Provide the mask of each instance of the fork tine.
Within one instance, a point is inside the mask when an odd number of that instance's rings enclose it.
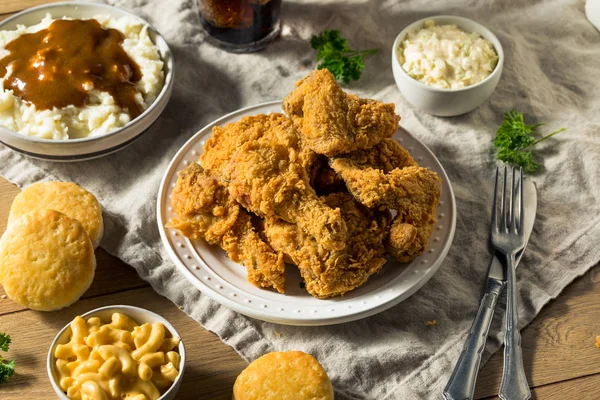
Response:
[[[492,229],[496,231],[498,230],[497,215],[497,210],[496,212],[497,207],[498,187],[499,169],[497,166],[495,175],[494,194],[493,199],[492,212],[491,221]]]
[[[521,235],[525,234],[524,233],[523,227],[524,219],[524,188],[523,190],[524,184],[523,169],[519,167],[520,179],[520,192],[519,213],[519,222],[518,233]]]
[[[519,194],[516,190],[516,172],[515,168],[511,166],[510,171],[511,169],[512,175],[511,188],[510,197],[508,221],[508,231],[515,230],[516,232],[516,218],[515,214],[516,200],[516,196]]]
[[[507,168],[505,165],[504,170],[503,179],[502,198],[500,210],[500,230],[504,232],[505,232],[507,227],[507,223],[505,211],[506,191],[506,184]]]

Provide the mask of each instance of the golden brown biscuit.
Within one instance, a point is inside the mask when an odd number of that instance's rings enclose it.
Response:
[[[104,228],[101,207],[95,196],[86,190],[74,183],[68,182],[41,182],[29,186],[16,196],[11,207],[8,224],[10,225],[13,221],[22,215],[33,210],[50,209],[60,212],[72,218],[76,219],[82,224],[92,241],[94,248],[98,247],[102,237]]]
[[[74,303],[89,287],[93,279],[96,265],[93,246],[82,224],[78,221],[54,210],[35,210],[12,221],[0,240],[0,281],[7,295],[16,302],[24,306],[35,310],[48,311],[60,309]]]
[[[234,400],[333,400],[334,396],[332,385],[324,369],[314,357],[301,351],[290,351],[288,352],[273,352],[265,355],[252,362],[236,379],[233,390]]]

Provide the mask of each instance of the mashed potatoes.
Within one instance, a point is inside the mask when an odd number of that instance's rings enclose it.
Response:
[[[24,135],[41,138],[61,140],[101,135],[116,130],[131,121],[128,111],[118,105],[110,94],[90,87],[87,104],[82,107],[69,106],[58,109],[38,110],[33,104],[29,104],[13,94],[13,90],[5,90],[3,81],[0,81],[0,125]],[[140,68],[143,77],[135,84],[139,92],[136,96],[136,102],[146,109],[155,101],[164,84],[163,64],[158,49],[151,40],[148,33],[148,26],[139,19],[125,16],[117,19],[106,16],[94,16],[104,29],[112,28],[121,32],[125,36],[121,46]],[[33,33],[47,28],[54,20],[49,14],[38,24],[28,27],[20,25],[15,31],[0,31],[0,58],[5,57],[9,52],[4,48],[9,42],[26,33]]]

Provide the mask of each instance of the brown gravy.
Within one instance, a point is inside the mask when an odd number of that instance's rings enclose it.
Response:
[[[10,69],[10,75],[4,79],[4,88],[13,90],[17,96],[41,109],[61,108],[70,105],[80,107],[86,104],[88,96],[84,86],[92,85],[96,89],[107,92],[112,95],[118,105],[127,110],[132,119],[141,114],[144,110],[134,99],[139,92],[135,86],[142,76],[139,66],[133,61],[121,46],[124,36],[119,30],[102,28],[97,20],[55,20],[48,28],[34,33],[21,35],[4,46],[11,53],[0,60],[0,72],[3,76]]]

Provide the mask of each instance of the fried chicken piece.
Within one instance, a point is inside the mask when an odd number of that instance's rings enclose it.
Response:
[[[362,167],[349,159],[336,159],[331,164],[332,168],[341,176],[350,192],[358,201],[371,208],[388,209],[394,209],[410,223],[423,223],[428,221],[432,210],[438,204],[441,193],[441,180],[437,174],[429,169],[416,166],[394,169],[387,174],[382,170],[369,167]]]
[[[200,158],[200,163],[203,168],[221,172],[229,162],[234,153],[244,144],[250,142],[255,142],[262,139],[289,147],[295,150],[299,156],[299,160],[302,166],[309,170],[315,161],[317,156],[304,142],[296,129],[294,129],[292,121],[284,115],[279,113],[273,113],[268,115],[262,114],[244,117],[237,122],[228,124],[224,126],[214,126],[211,136],[204,146],[203,152]]]
[[[232,261],[242,263],[248,271],[248,280],[258,287],[273,288],[282,293],[284,292],[285,270],[285,265],[282,254],[277,254],[260,236],[255,230],[252,224],[251,217],[241,206],[232,199],[226,187],[217,176],[211,176],[200,165],[193,163],[180,172],[172,196],[172,207],[178,217],[172,220],[168,226],[178,229],[184,236],[193,239],[203,239],[210,244],[217,244],[225,250]]]
[[[271,114],[244,118],[239,122],[215,130],[211,139],[207,143],[200,163],[206,168],[217,169],[228,183],[228,190],[233,199],[250,211],[262,217],[275,217],[297,225],[301,229],[316,238],[318,242],[327,248],[340,250],[344,247],[347,229],[339,209],[334,209],[328,206],[319,199],[310,184],[307,170],[310,164],[313,153],[304,147],[291,120],[280,114]]]
[[[313,71],[305,78],[296,83],[296,89],[289,94],[283,101],[283,108],[286,113],[300,129],[309,147],[316,152],[328,156],[334,156],[372,147],[378,143],[384,138],[390,137],[397,131],[400,118],[394,111],[395,105],[368,99],[361,99],[354,95],[344,93],[333,76],[327,69]]]
[[[400,262],[405,263],[412,261],[426,250],[428,246],[428,241],[432,233],[435,223],[435,219],[432,214],[432,220],[417,227],[417,226],[406,222],[400,217],[396,217],[392,223],[389,234],[386,240],[386,248],[393,257]]]
[[[441,180],[437,174],[425,168],[419,167],[410,154],[393,139],[384,139],[370,150],[356,152],[330,161],[332,167],[344,181],[347,187],[357,200],[370,207],[395,209],[398,213],[385,244],[388,250],[399,262],[410,262],[425,250],[435,222],[435,211],[441,195]]]
[[[418,165],[407,150],[402,147],[397,141],[392,138],[385,138],[375,146],[368,150],[360,150],[340,157],[342,158],[349,159],[361,167],[369,167],[382,170],[384,173],[388,173],[397,168],[403,168],[411,166],[418,166]]]
[[[390,213],[370,209],[360,204],[348,193],[334,193],[325,197],[325,203],[332,207],[339,207],[348,227],[348,238],[344,250],[327,250],[311,236],[292,224],[272,218],[266,218],[263,232],[271,246],[277,251],[282,252],[297,265],[305,282],[307,291],[312,295],[319,298],[326,298],[341,295],[362,285],[372,275],[380,271],[385,262],[383,241],[387,234],[391,218]]]

